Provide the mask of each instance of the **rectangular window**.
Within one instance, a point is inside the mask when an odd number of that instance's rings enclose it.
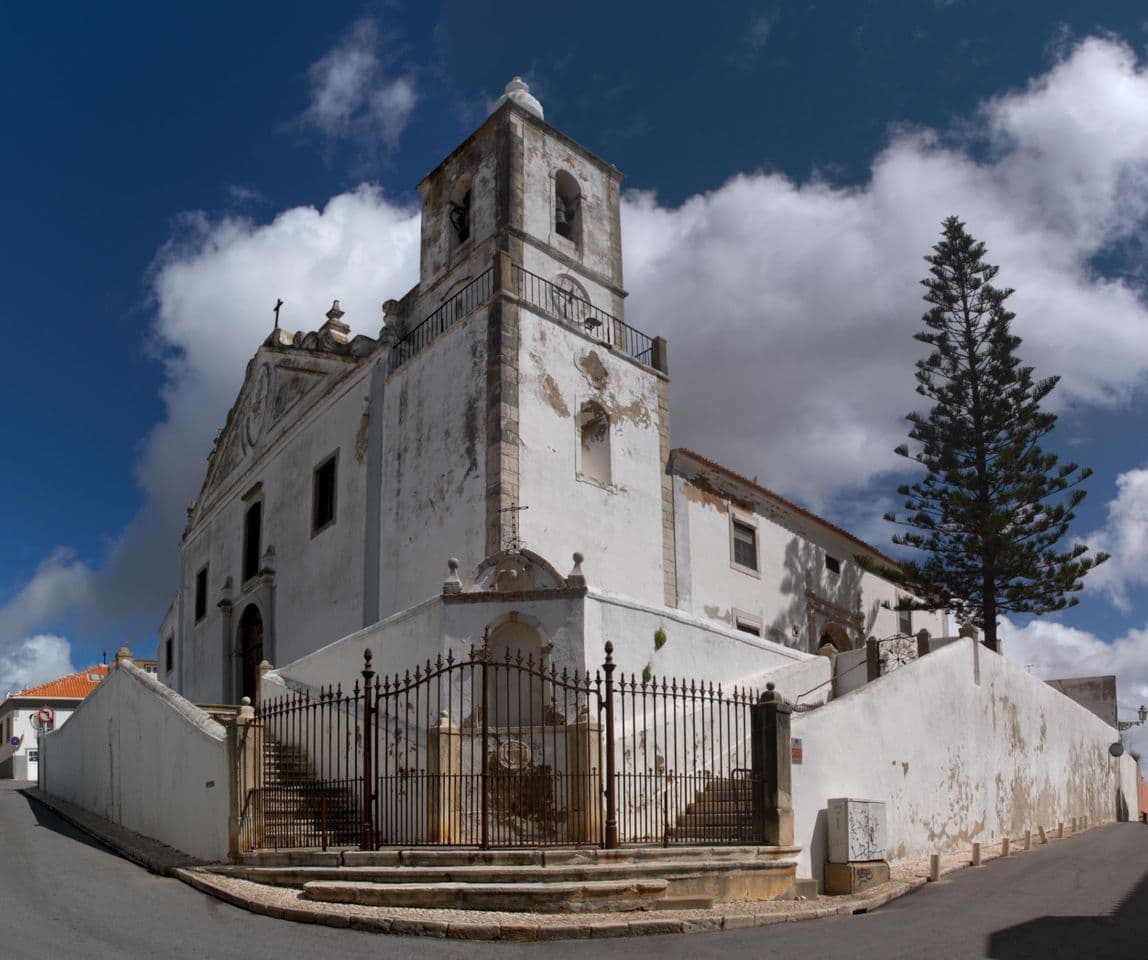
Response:
[[[242,578],[244,582],[256,576],[259,570],[261,550],[261,536],[262,500],[255,502],[247,509],[244,526],[244,540]]]
[[[205,618],[207,609],[207,589],[208,567],[207,564],[196,573],[194,611],[196,624]]]
[[[173,636],[168,636],[165,642],[165,672],[169,673],[173,670],[174,660],[174,640]]]
[[[334,524],[336,517],[337,461],[337,454],[334,454],[313,470],[313,485],[312,536]]]
[[[826,555],[825,560],[825,566],[827,570],[835,574],[839,574],[841,568],[839,559],[832,556]]]
[[[761,637],[761,624],[753,618],[738,616],[735,619],[736,630],[758,637]]]
[[[758,571],[756,535],[756,528],[735,518],[732,522],[733,552],[733,560],[735,564],[753,571]]]
[[[31,749],[27,751],[27,763],[38,763],[38,749]]]

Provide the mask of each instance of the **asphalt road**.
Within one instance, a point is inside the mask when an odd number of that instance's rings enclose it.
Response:
[[[0,781],[0,959],[15,960],[135,958],[249,960],[305,958],[523,958],[578,958],[687,957],[691,960],[730,960],[730,956],[823,958],[894,957],[967,958],[1148,958],[1148,826],[1133,823],[1109,826],[1032,852],[957,873],[870,914],[710,934],[542,944],[490,944],[383,936],[273,920],[230,907],[171,879],[160,878],[115,855],[12,788],[10,781]]]

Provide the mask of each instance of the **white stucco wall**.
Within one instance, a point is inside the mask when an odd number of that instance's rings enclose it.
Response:
[[[583,552],[588,583],[651,604],[664,600],[662,553],[661,470],[658,424],[657,376],[551,320],[539,318],[523,309],[520,316],[520,374],[519,429],[521,438],[519,502],[530,508],[519,515],[521,534],[528,546],[563,572],[570,570],[574,551]],[[611,483],[606,486],[581,476],[581,440],[577,419],[581,406],[588,401],[597,401],[610,417]]]
[[[437,338],[434,343],[388,378],[386,385],[380,578],[380,618],[385,618],[440,592],[449,557],[459,558],[463,572],[475,567],[485,556],[486,421],[486,309],[481,309]]]
[[[182,595],[174,605],[178,612],[176,689],[197,702],[225,702],[238,700],[239,661],[236,652],[239,620],[249,603],[259,605],[263,619],[265,656],[280,661],[296,658],[323,641],[343,635],[362,625],[367,425],[371,416],[382,412],[369,410],[369,362],[355,368],[342,361],[321,361],[305,352],[260,350],[253,364],[280,363],[271,387],[292,375],[292,361],[318,369],[331,368],[329,383],[316,376],[315,385],[286,407],[280,420],[273,421],[202,507],[203,513],[183,544]],[[274,547],[273,609],[264,609],[268,595],[260,593],[258,581],[243,583],[242,560],[245,512],[255,499],[263,500],[261,554]],[[331,455],[337,454],[335,523],[312,536],[313,470]],[[206,563],[208,570],[207,615],[197,623],[195,619],[196,574]],[[228,637],[224,638],[219,605],[227,578],[231,581],[232,622]],[[263,486],[245,501],[244,497],[256,484]]]
[[[225,860],[228,852],[229,768],[226,730],[199,709],[132,664],[123,662],[78,708],[67,724],[46,737],[41,746],[41,789],[132,830],[206,861]]]
[[[897,611],[890,609],[898,601],[895,585],[860,569],[853,557],[861,548],[833,530],[776,506],[746,497],[734,498],[702,476],[676,469],[673,476],[679,605],[698,616],[735,626],[739,615],[761,623],[764,637],[805,650],[814,650],[820,637],[810,635],[806,593],[811,590],[822,600],[851,612],[861,607],[864,636],[888,637],[898,633]],[[757,532],[758,566],[756,573],[737,566],[732,562],[731,516],[754,526]],[[933,636],[945,634],[944,615],[914,611],[911,630],[928,629]],[[835,574],[826,568],[826,555],[838,559],[841,571]],[[820,630],[825,618],[816,615],[815,631]]]
[[[1094,824],[1115,819],[1117,786],[1130,790],[1131,775],[1107,755],[1117,731],[1015,664],[968,639],[951,644],[811,713],[792,716],[792,735],[803,740],[803,762],[792,767],[796,843],[802,846],[800,874],[820,877],[826,854],[825,811],[828,799],[842,796],[888,803],[888,853],[892,861],[966,849],[975,841],[987,844],[1086,814]]]

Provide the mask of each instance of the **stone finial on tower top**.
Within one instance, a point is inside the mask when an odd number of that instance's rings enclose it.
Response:
[[[506,85],[504,93],[495,104],[492,113],[509,100],[540,119],[544,119],[544,112],[541,104],[530,92],[529,87],[520,76],[516,76]]]

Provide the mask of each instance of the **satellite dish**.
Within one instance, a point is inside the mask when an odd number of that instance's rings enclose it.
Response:
[[[1117,758],[1123,755],[1124,751],[1124,746],[1122,742],[1116,742],[1111,745],[1108,752],[1112,757]]]

